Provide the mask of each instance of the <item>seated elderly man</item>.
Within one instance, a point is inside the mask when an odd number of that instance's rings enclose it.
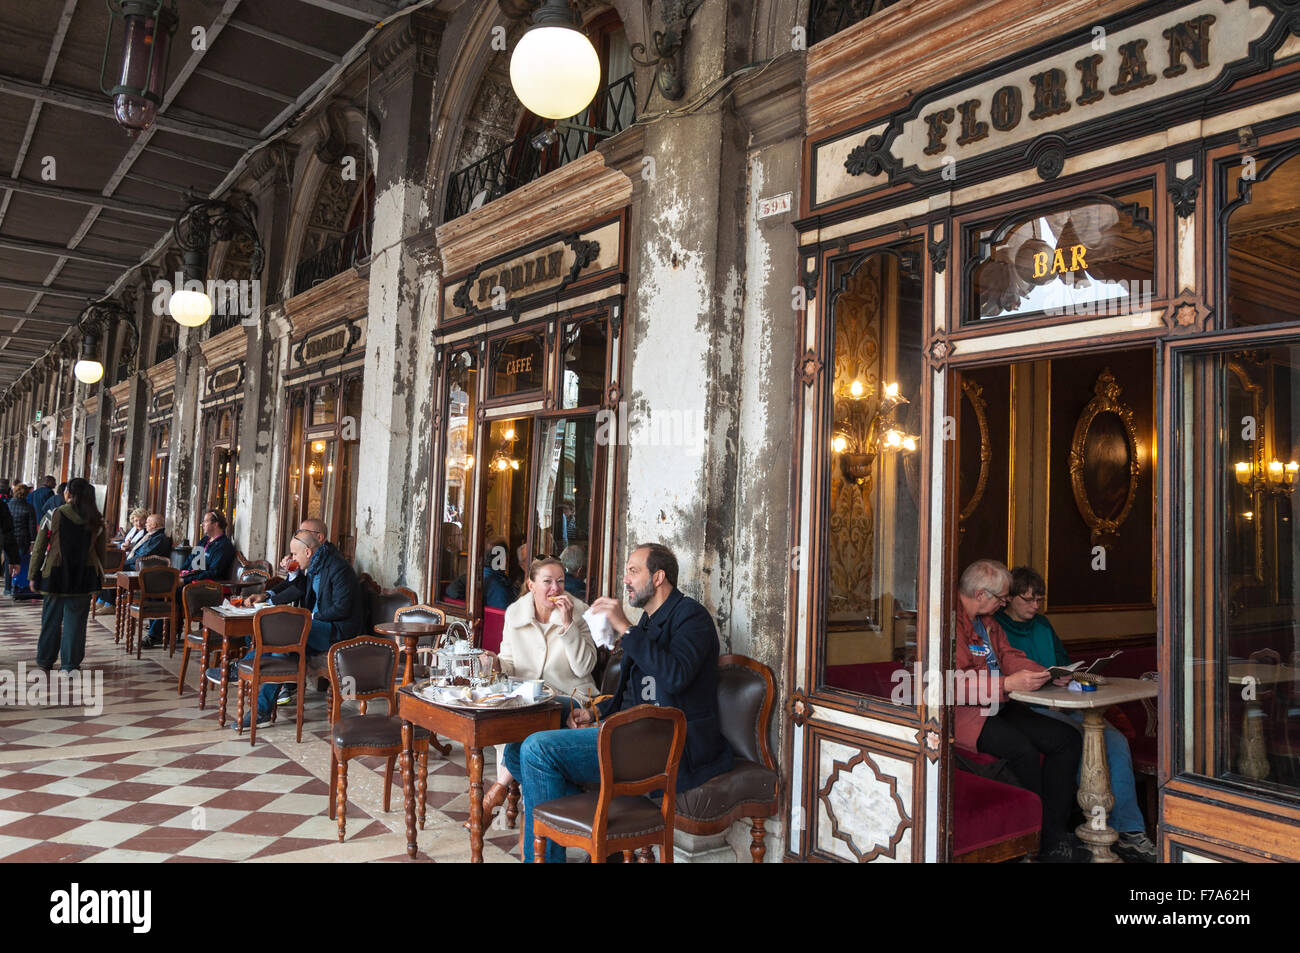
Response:
[[[202,524],[204,535],[191,553],[189,566],[180,574],[180,589],[190,583],[203,580],[227,581],[231,576],[236,556],[236,548],[227,534],[228,520],[219,510],[209,510],[204,513]],[[147,634],[141,638],[142,647],[148,649],[160,643],[161,620],[150,621]],[[180,600],[178,587],[178,606]]]
[[[255,594],[249,598],[252,603],[266,602],[272,605],[299,604],[312,612],[312,621],[307,643],[309,662],[326,652],[332,644],[360,635],[363,625],[362,608],[357,575],[351,566],[330,543],[320,541],[311,531],[298,531],[290,542],[291,556],[302,568],[301,585],[285,587],[276,592]],[[260,688],[257,707],[258,728],[268,726],[280,686],[270,684]],[[251,712],[245,718],[242,728],[249,728]],[[219,678],[220,670],[209,670],[209,676]],[[251,651],[245,660],[253,658]]]
[[[635,627],[627,620],[619,600],[607,597],[594,600],[590,609],[605,614],[624,650],[619,686],[613,695],[593,711],[578,707],[570,713],[567,729],[534,733],[503,760],[507,768],[520,783],[526,807],[523,852],[525,862],[533,857],[532,810],[534,806],[580,791],[579,785],[599,783],[596,720],[645,703],[678,708],[684,713],[687,726],[685,748],[677,776],[677,792],[689,790],[733,768],[733,752],[720,731],[717,692],[718,637],[715,624],[705,607],[677,590],[678,566],[673,552],[658,542],[637,546],[629,556],[623,581],[629,603],[645,611]],[[564,847],[548,842],[546,861],[564,863]]]
[[[1010,600],[994,616],[1005,633],[1011,646],[1024,652],[1028,658],[1043,666],[1070,665],[1071,658],[1051,624],[1039,610],[1045,591],[1045,580],[1032,567],[1024,566],[1011,570]],[[1138,802],[1131,750],[1127,738],[1108,721],[1103,728],[1111,789],[1115,801],[1107,822],[1120,834],[1115,850],[1125,862],[1157,862],[1157,847],[1145,833],[1145,824]],[[1033,710],[1047,717],[1067,722],[1082,732],[1083,710],[1067,711],[1032,705]]]
[[[143,559],[150,556],[168,557],[172,549],[172,539],[164,532],[165,520],[161,514],[154,513],[147,516],[144,521],[145,535],[137,544],[130,555],[124,562],[124,568],[128,571],[136,571],[141,567]]]
[[[1009,691],[1036,691],[1051,679],[1048,670],[1012,646],[992,614],[1007,602],[1012,575],[1001,562],[984,559],[972,563],[961,575],[956,606],[956,670],[976,673],[987,690],[985,697],[948,699],[954,704],[955,738],[957,746],[1003,758],[1022,785],[1039,796],[1042,806],[1040,862],[1087,862],[1091,854],[1077,843],[1069,827],[1077,790],[1076,779],[1082,753],[1082,736],[1070,726],[1037,713],[1029,706],[1010,699]],[[996,697],[997,709],[990,704]]]

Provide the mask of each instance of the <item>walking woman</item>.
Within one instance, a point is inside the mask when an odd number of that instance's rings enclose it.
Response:
[[[87,618],[91,600],[101,587],[106,551],[106,532],[102,517],[97,508],[93,486],[83,478],[75,478],[67,484],[68,501],[53,511],[49,520],[40,525],[31,559],[32,589],[44,594],[41,629],[37,652],[37,664],[47,672],[54,666],[57,657],[61,657],[61,670],[70,671],[79,669],[85,650]]]

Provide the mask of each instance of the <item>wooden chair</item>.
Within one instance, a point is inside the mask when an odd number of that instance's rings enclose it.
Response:
[[[383,810],[390,811],[393,769],[397,758],[403,753],[402,722],[396,715],[397,708],[394,676],[397,666],[397,647],[392,640],[376,636],[363,636],[333,645],[328,654],[328,668],[331,687],[330,719],[331,729],[331,750],[329,816],[337,819],[339,842],[345,839],[347,787],[347,762],[357,756],[376,756],[386,758]],[[416,794],[420,829],[425,825],[429,731],[416,726],[414,744],[418,759]],[[361,714],[342,716],[340,707],[345,699],[360,702]],[[386,714],[368,714],[368,701],[384,699],[388,706]],[[403,785],[406,781],[406,768],[403,764]]]
[[[123,568],[125,553],[119,549],[109,549],[107,555],[103,569],[106,577],[110,575],[114,577],[114,583],[112,587],[107,586],[103,587],[91,603],[90,617],[94,619],[97,614],[97,609],[100,599],[105,597],[106,593],[115,594],[116,590],[115,574]]]
[[[662,863],[672,863],[677,771],[685,744],[686,721],[680,709],[642,705],[613,715],[600,725],[598,737],[599,791],[568,796],[525,808],[533,810],[534,862],[545,862],[545,839],[586,850],[593,863],[602,863],[610,851],[621,851],[629,862],[637,849],[659,846]],[[656,790],[664,792],[660,805],[645,796]]]
[[[393,621],[424,622],[442,624],[446,622],[446,616],[442,610],[423,604],[416,604],[399,608],[395,611]],[[445,632],[441,637],[430,636],[422,637],[417,641],[417,649],[427,645],[432,646],[435,650],[441,646],[442,641],[446,636]],[[398,644],[398,663],[394,677],[395,683],[401,679],[405,664],[405,648]],[[431,745],[447,757],[451,755],[451,746],[438,740],[436,736],[431,736]],[[418,661],[413,666],[413,677],[419,680],[428,676],[428,666],[421,666]]]
[[[254,710],[250,717],[250,746],[255,745],[257,721],[257,696],[261,685],[292,683],[297,686],[297,741],[301,744],[306,671],[307,640],[310,633],[312,618],[310,610],[289,606],[276,606],[256,612],[254,617],[253,658],[237,663],[238,687],[237,730],[241,735],[246,693],[251,695]],[[272,705],[271,716],[275,722],[278,706]],[[270,657],[275,654],[289,654],[297,657]]]
[[[220,652],[221,639],[202,627],[202,612],[205,607],[215,607],[222,603],[222,586],[215,581],[205,580],[187,585],[182,591],[183,625],[181,631],[183,651],[177,686],[178,696],[183,694],[183,686],[192,647],[198,650],[200,659],[199,698],[200,711],[205,708],[208,681],[204,674],[208,668],[211,653]],[[197,632],[192,629],[195,624],[199,626]]]
[[[704,835],[725,832],[737,819],[748,818],[751,823],[750,855],[755,863],[762,863],[765,857],[765,820],[777,814],[779,803],[779,774],[768,743],[775,692],[775,681],[771,669],[755,660],[741,655],[725,655],[718,660],[717,688],[720,729],[735,754],[733,769],[677,796],[675,825],[689,834]]]
[[[139,631],[135,646],[137,660],[143,657],[141,653],[145,622],[156,619],[163,621],[164,639],[169,646],[173,640],[177,590],[181,572],[170,567],[150,566],[140,571],[140,600],[128,608],[126,643],[126,653],[130,654],[138,622]]]

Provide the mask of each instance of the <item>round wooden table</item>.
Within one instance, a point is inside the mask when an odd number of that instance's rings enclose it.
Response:
[[[413,658],[416,652],[418,641],[421,637],[441,635],[447,631],[449,625],[441,623],[395,621],[376,625],[373,629],[377,634],[394,638],[401,641],[406,654],[402,685],[407,685],[413,681]]]

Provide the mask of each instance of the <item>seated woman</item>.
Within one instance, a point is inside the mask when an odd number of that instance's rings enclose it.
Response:
[[[1045,580],[1031,567],[1023,566],[1012,570],[1009,602],[993,616],[1005,633],[1010,644],[1043,666],[1070,665],[1072,660],[1050,623],[1038,610],[1045,593]],[[1110,723],[1105,723],[1104,730],[1109,777],[1114,804],[1107,821],[1120,835],[1114,849],[1125,862],[1157,862],[1157,847],[1146,835],[1143,817],[1138,804],[1130,746],[1124,735]],[[1038,713],[1075,725],[1082,733],[1083,711],[1068,711],[1032,706]]]
[[[136,508],[129,513],[130,528],[124,537],[120,547],[126,557],[130,557],[133,548],[147,535],[145,524],[149,512],[143,508]]]
[[[984,558],[969,565],[961,575],[956,603],[956,636],[955,669],[969,674],[955,681],[957,697],[947,700],[953,707],[956,745],[1003,759],[1024,787],[1039,796],[1042,805],[1040,861],[1057,863],[1084,862],[1091,858],[1087,850],[1077,844],[1069,826],[1077,791],[1077,776],[1083,748],[1081,736],[1068,725],[1042,715],[1029,706],[1009,698],[1010,691],[1033,692],[1048,684],[1049,671],[1012,646],[991,613],[1007,602],[1011,575],[1002,563]]]
[[[583,615],[588,607],[564,591],[564,566],[552,556],[532,561],[528,572],[527,591],[506,610],[499,661],[501,670],[519,680],[540,679],[559,696],[575,696],[578,702],[586,703],[595,696],[597,688],[591,674],[596,664],[597,650]],[[491,814],[504,800],[512,777],[503,762],[505,746],[497,749],[498,779],[484,795],[484,827],[491,822]]]

